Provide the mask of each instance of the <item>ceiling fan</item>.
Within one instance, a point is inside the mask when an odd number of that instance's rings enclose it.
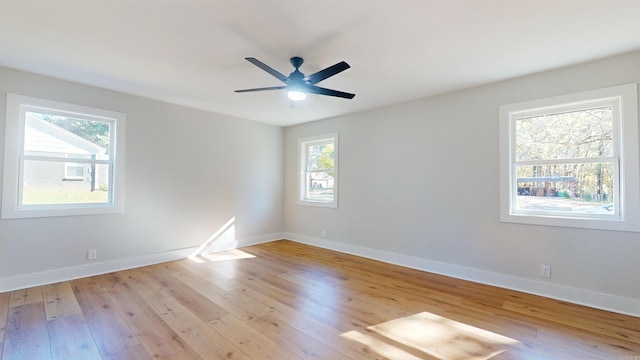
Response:
[[[260,91],[288,89],[288,98],[295,101],[305,99],[307,93],[311,93],[330,96],[352,99],[355,94],[324,88],[314,85],[351,67],[343,61],[319,71],[311,75],[307,76],[300,72],[299,68],[302,64],[304,60],[300,57],[293,57],[289,59],[295,69],[288,77],[253,57],[246,57],[245,59],[278,79],[286,84],[281,86],[267,87],[238,90],[234,91],[239,93]]]

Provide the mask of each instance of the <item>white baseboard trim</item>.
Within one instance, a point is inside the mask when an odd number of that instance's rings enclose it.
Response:
[[[0,292],[10,291],[75,279],[143,266],[185,258],[192,254],[197,249],[194,247],[146,255],[114,260],[98,262],[63,268],[14,276],[0,279]]]
[[[273,233],[262,235],[247,238],[238,240],[238,247],[242,247],[264,243],[285,239],[285,233],[281,232],[276,232],[278,233]]]
[[[372,259],[429,272],[461,279],[542,296],[632,316],[640,317],[640,299],[628,298],[572,287],[492,272],[456,265],[439,262],[396,253],[378,250],[370,248],[292,233],[285,233],[284,237],[289,240]]]
[[[146,255],[100,262],[93,262],[86,264],[26,274],[3,278],[0,278],[0,293],[10,291],[75,279],[139,267],[186,258],[194,254],[199,248],[198,246],[180,249]],[[277,240],[284,239],[284,233],[273,233],[241,239],[236,239],[232,242],[233,246],[219,249],[215,251],[220,251]],[[210,248],[206,252],[213,252]]]

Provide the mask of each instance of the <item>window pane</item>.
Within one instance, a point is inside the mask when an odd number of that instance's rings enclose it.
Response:
[[[307,149],[307,170],[334,169],[334,143],[327,143],[323,144],[308,145]]]
[[[22,205],[45,205],[68,204],[101,204],[109,202],[109,191],[108,180],[109,166],[101,164],[97,165],[85,164],[72,164],[71,168],[66,169],[68,171],[75,166],[81,165],[84,173],[84,165],[88,168],[87,172],[89,176],[78,181],[70,181],[65,177],[65,167],[68,163],[52,161],[38,161],[26,160],[24,164],[24,176],[22,198]],[[92,178],[94,167],[96,176],[93,183]]]
[[[333,173],[327,172],[308,172],[306,182],[307,188],[307,199],[305,200],[316,201],[331,202],[334,198],[334,180]]]
[[[65,178],[83,179],[85,175],[85,167],[89,165],[82,164],[70,163],[66,163],[65,166]]]
[[[556,212],[582,214],[614,214],[613,199],[613,163],[575,163],[571,164],[537,165],[533,166],[516,166],[517,186],[516,209],[527,211]]]
[[[591,158],[607,156],[613,156],[613,115],[611,106],[593,109],[559,113],[520,119],[516,120],[516,161],[584,158]]]
[[[304,205],[337,208],[338,181],[338,133],[330,133],[326,134],[318,135],[298,139],[299,165],[299,171],[298,182],[299,186],[298,205]]]
[[[107,122],[93,121],[28,111],[25,115],[25,134],[24,155],[60,157],[108,159],[110,135],[110,126]]]

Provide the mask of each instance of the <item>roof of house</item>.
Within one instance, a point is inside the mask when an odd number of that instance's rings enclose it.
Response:
[[[69,154],[85,154],[94,155],[104,153],[104,148],[71,132],[49,122],[43,120],[31,113],[27,113],[26,117],[25,136],[25,150],[28,151]]]

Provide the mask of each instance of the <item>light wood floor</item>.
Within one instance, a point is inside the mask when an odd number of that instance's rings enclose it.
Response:
[[[418,271],[286,241],[278,241],[191,260],[184,260],[0,294],[0,358],[5,359],[256,359],[506,359],[581,359],[640,360],[640,319]]]

